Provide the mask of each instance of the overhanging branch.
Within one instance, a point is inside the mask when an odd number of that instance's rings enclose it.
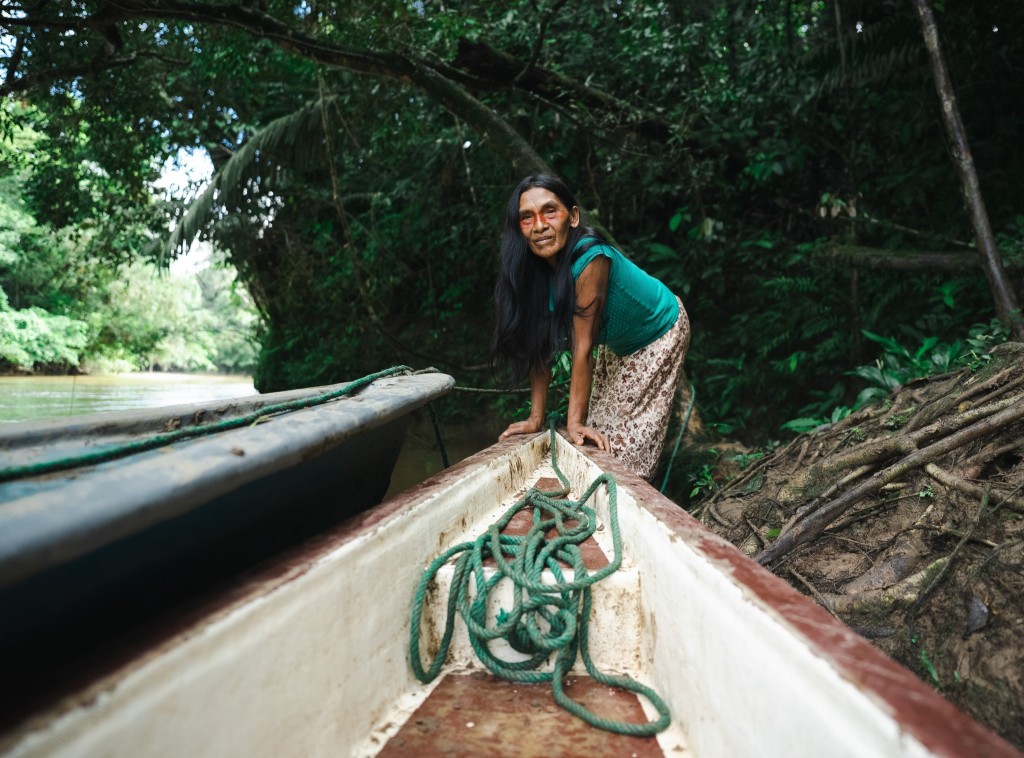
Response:
[[[107,0],[98,13],[69,17],[68,13],[49,19],[37,16],[21,19],[0,15],[0,23],[26,27],[52,22],[65,28],[86,29],[101,34],[113,24],[146,19],[172,20],[236,29],[255,38],[269,40],[285,50],[327,66],[399,81],[420,89],[454,115],[467,123],[490,143],[491,148],[506,156],[519,173],[549,171],[547,164],[526,141],[507,122],[478,100],[462,85],[448,77],[436,66],[413,56],[386,51],[377,51],[347,47],[312,37],[265,13],[242,4],[227,5],[187,2],[180,0]],[[53,72],[48,77],[53,80],[68,76],[80,76],[96,70],[96,66],[109,67],[125,65],[112,56],[92,64]],[[38,75],[33,79],[21,78],[16,84],[20,90],[41,82],[45,75]]]

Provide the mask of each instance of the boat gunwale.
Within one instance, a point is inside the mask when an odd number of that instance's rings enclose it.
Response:
[[[498,443],[463,460],[369,509],[358,513],[266,561],[242,572],[229,585],[220,586],[150,622],[66,671],[58,689],[35,701],[21,702],[18,710],[0,709],[0,755],[23,737],[84,705],[96,701],[133,673],[241,609],[300,579],[346,545],[381,527],[390,520],[399,517],[421,499],[431,497],[438,491],[455,485],[479,466],[490,464],[497,458],[528,446],[521,436]]]
[[[328,394],[348,386],[352,382],[343,382],[335,384],[216,399],[149,408],[142,408],[119,411],[105,411],[44,419],[20,421],[0,424],[0,451],[13,444],[45,444],[51,440],[65,440],[102,434],[132,436],[149,432],[162,432],[176,424],[183,426],[208,424],[221,419],[242,415],[273,404],[305,399]]]

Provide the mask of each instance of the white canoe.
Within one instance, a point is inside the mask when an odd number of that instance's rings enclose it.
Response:
[[[551,475],[548,434],[502,442],[286,554],[225,590],[208,595],[67,675],[67,680],[6,725],[0,749],[11,756],[331,756],[414,755],[929,756],[1016,756],[1017,751],[778,578],[761,568],[603,453],[579,450],[558,437],[558,457],[577,498],[602,470],[616,475],[624,558],[621,570],[594,588],[593,655],[601,671],[628,674],[653,688],[671,709],[672,725],[656,737],[623,737],[593,729],[550,703],[549,686],[501,683],[480,672],[461,626],[442,677],[425,686],[413,676],[407,654],[413,592],[426,566],[445,549],[480,535],[530,485]],[[597,710],[604,700],[641,722],[652,715],[603,687],[587,687],[584,675],[574,670],[570,685]],[[433,593],[424,629],[427,643],[437,638],[444,611],[440,591]],[[610,555],[610,529],[594,535],[602,551]],[[597,491],[598,516],[607,523],[607,496]]]

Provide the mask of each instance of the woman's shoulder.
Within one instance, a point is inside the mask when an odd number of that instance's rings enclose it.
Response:
[[[585,237],[576,246],[573,256],[573,272],[577,274],[597,257],[602,256],[613,259],[621,253],[607,241],[599,237]]]

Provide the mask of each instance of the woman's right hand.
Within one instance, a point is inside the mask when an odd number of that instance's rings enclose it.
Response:
[[[524,421],[517,422],[510,424],[506,430],[499,435],[499,441],[502,441],[513,435],[520,434],[537,433],[543,429],[543,419],[535,419],[531,417]]]

